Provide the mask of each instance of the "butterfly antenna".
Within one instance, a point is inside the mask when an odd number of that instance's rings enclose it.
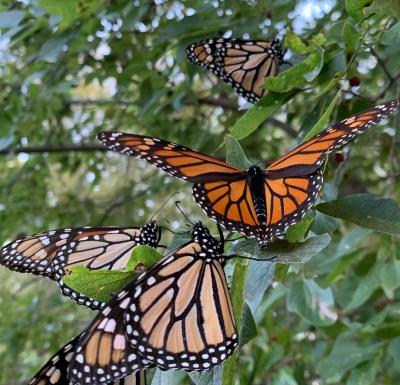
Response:
[[[179,194],[179,192],[176,192],[172,194],[153,212],[150,218],[150,223],[162,208],[163,209],[167,204],[175,195]]]
[[[183,211],[181,207],[178,205],[182,202],[178,201],[176,201],[175,204],[177,208],[181,213],[186,220],[193,226],[194,226],[194,224],[187,216]]]

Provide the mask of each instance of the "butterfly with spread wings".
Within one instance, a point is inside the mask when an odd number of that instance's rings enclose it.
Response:
[[[239,231],[250,237],[257,237],[262,247],[276,235],[285,233],[288,227],[300,221],[315,201],[323,183],[321,167],[327,154],[336,150],[390,114],[399,107],[399,101],[390,101],[352,116],[324,130],[272,163],[264,169],[254,166],[244,171],[215,158],[171,142],[152,137],[114,132],[101,132],[98,137],[102,143],[114,151],[142,158],[171,175],[194,183],[193,190],[194,199],[202,207],[206,214],[230,230]]]
[[[0,263],[12,270],[24,273],[31,273],[37,275],[42,275],[56,281],[63,293],[80,304],[95,310],[102,308],[103,303],[78,292],[69,287],[63,282],[63,278],[69,271],[71,267],[80,265],[92,270],[112,270],[123,269],[128,261],[135,245],[142,244],[157,247],[160,237],[160,229],[153,220],[141,228],[131,227],[89,227],[55,230],[34,235],[9,243],[0,250]]]
[[[161,260],[115,296],[94,320],[77,347],[70,365],[70,380],[74,385],[93,384],[100,384],[117,379],[123,374],[129,374],[144,367],[155,366],[165,370],[172,369],[181,369],[189,371],[198,371],[207,370],[219,365],[231,355],[237,346],[237,335],[231,302],[223,266],[227,258],[223,254],[223,242],[217,241],[202,224],[198,223],[194,228],[191,240],[168,254]]]
[[[193,63],[210,70],[225,82],[231,84],[235,91],[241,96],[251,103],[257,102],[264,94],[266,90],[261,88],[267,77],[276,76],[279,70],[279,65],[283,63],[283,56],[280,41],[276,39],[269,41],[254,40],[228,39],[219,38],[217,39],[209,39],[196,42],[186,48],[187,57]]]
[[[68,368],[73,355],[73,353],[83,333],[80,334],[60,349],[39,371],[29,382],[28,385],[70,385],[70,381],[68,379]],[[131,374],[107,385],[146,385],[145,375],[145,371],[139,371]]]

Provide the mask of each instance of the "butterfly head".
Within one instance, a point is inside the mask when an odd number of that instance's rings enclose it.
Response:
[[[154,247],[157,247],[159,243],[161,235],[161,230],[160,228],[155,221],[151,221],[142,227],[141,238],[144,244]]]
[[[219,241],[213,237],[210,233],[209,229],[199,222],[194,225],[192,236],[193,241],[197,242],[204,250],[209,252],[213,252],[219,255],[223,254],[223,240]]]
[[[271,42],[271,48],[274,56],[277,57],[281,65],[283,63],[283,59],[284,53],[282,50],[281,41],[278,39],[273,39]]]

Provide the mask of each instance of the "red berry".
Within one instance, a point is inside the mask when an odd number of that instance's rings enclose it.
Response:
[[[343,162],[344,160],[344,155],[341,153],[335,153],[334,155],[334,159],[337,164],[339,164]]]
[[[351,86],[354,87],[359,86],[361,82],[359,77],[355,76],[353,76],[349,81]]]

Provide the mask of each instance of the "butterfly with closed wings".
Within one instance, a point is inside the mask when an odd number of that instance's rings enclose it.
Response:
[[[237,346],[237,335],[231,302],[223,266],[227,258],[223,254],[223,241],[217,241],[202,224],[198,223],[193,227],[192,240],[172,251],[114,297],[94,320],[78,345],[70,364],[70,380],[74,385],[93,384],[104,384],[148,366],[156,366],[162,369],[181,369],[189,371],[207,370],[219,365],[230,356]]]
[[[377,106],[343,120],[318,134],[295,148],[263,169],[254,165],[245,171],[210,156],[171,142],[152,137],[114,132],[101,132],[98,137],[102,143],[114,151],[142,158],[171,175],[193,183],[193,195],[195,200],[209,216],[230,230],[241,232],[250,237],[257,237],[261,246],[265,246],[276,235],[284,234],[289,226],[299,222],[316,200],[323,182],[322,165],[328,153],[336,150],[386,117],[398,108],[400,101],[394,100]]]
[[[186,48],[187,57],[193,63],[212,71],[216,75],[225,82],[230,84],[238,94],[251,103],[256,103],[267,91],[261,88],[267,77],[276,76],[279,70],[279,65],[283,63],[283,55],[280,42],[277,38],[271,41],[253,40],[231,39],[217,38],[219,39],[209,39],[196,42]]]
[[[134,247],[139,244],[157,247],[160,237],[160,229],[153,220],[141,228],[135,227],[96,227],[70,228],[45,232],[14,241],[4,246],[0,251],[0,263],[11,270],[19,272],[45,276],[56,281],[63,293],[80,304],[95,310],[102,308],[103,303],[78,292],[69,287],[63,282],[63,278],[73,266],[84,266],[92,270],[112,270],[123,269],[128,261]]]

